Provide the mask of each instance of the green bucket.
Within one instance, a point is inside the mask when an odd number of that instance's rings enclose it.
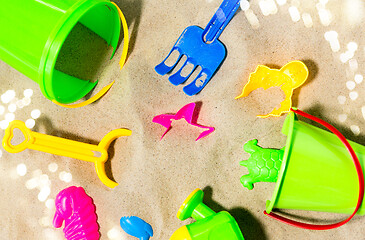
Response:
[[[74,102],[82,98],[94,88],[97,83],[77,78],[55,69],[56,60],[63,44],[71,31],[77,23],[81,23],[102,38],[113,47],[115,52],[119,40],[121,25],[117,7],[107,0],[17,0],[3,1],[0,10],[0,59],[38,83],[45,97],[52,100],[62,103],[69,103]]]
[[[267,215],[275,208],[304,210],[350,214],[354,211],[359,199],[359,179],[357,171],[346,147],[334,134],[298,120],[292,111],[286,119],[282,131],[287,136],[287,139],[284,156],[275,189],[271,200],[267,201],[266,208]],[[365,159],[365,147],[354,142],[348,141],[356,154],[362,168],[364,167]],[[356,214],[362,215],[365,214],[365,209],[362,204]]]

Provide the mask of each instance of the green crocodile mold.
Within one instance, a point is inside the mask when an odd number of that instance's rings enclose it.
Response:
[[[249,141],[244,145],[244,149],[246,152],[251,154],[250,159],[240,162],[240,165],[247,167],[249,171],[249,174],[242,176],[240,180],[243,186],[251,190],[253,189],[253,183],[260,182],[276,182],[281,165],[284,152],[284,148],[279,150],[280,149],[266,149],[261,147],[257,145],[258,140],[254,139]]]

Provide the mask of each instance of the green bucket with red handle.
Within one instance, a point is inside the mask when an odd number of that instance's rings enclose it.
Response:
[[[283,222],[299,227],[317,230],[325,230],[341,226],[350,220],[356,213],[360,215],[365,214],[365,208],[362,204],[364,193],[364,177],[362,169],[365,164],[365,146],[356,143],[345,139],[341,133],[329,124],[315,117],[301,111],[294,109],[287,117],[283,127],[282,132],[288,136],[285,148],[285,152],[283,158],[275,189],[271,200],[267,201],[265,214]],[[286,218],[272,212],[274,209],[291,209],[341,213],[352,214],[349,218],[339,223],[324,225],[315,225],[304,223],[300,223]],[[308,118],[317,122],[328,128],[331,132],[326,131],[304,122],[298,120],[295,113]]]

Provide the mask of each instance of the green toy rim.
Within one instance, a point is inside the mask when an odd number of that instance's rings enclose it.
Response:
[[[59,21],[58,24],[51,33],[44,48],[40,63],[39,71],[40,87],[42,92],[48,99],[53,100],[58,100],[53,90],[53,74],[55,65],[60,51],[63,45],[69,34],[82,17],[91,9],[101,4],[106,5],[118,16],[119,16],[117,11],[114,5],[109,1],[102,2],[99,0],[81,0],[71,7],[62,17]],[[86,89],[81,95],[80,93],[79,99],[85,96],[91,89]],[[107,42],[110,44],[110,40]]]
[[[290,112],[285,121],[284,127],[289,130],[288,131],[287,138],[285,147],[284,154],[280,170],[278,176],[278,178],[271,200],[267,200],[266,205],[266,211],[268,214],[271,212],[275,205],[278,199],[282,187],[283,181],[287,167],[288,160],[291,152],[291,148],[293,136],[294,128],[294,124],[296,116],[294,112]],[[282,132],[285,129],[283,128]]]
[[[200,203],[203,198],[204,193],[203,192],[201,189],[197,188],[188,196],[180,207],[177,214],[177,218],[181,220],[184,220],[190,217],[191,217],[192,214],[197,205]]]

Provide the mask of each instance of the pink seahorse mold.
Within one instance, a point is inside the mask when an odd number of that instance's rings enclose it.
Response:
[[[99,231],[99,227],[97,221],[97,216],[95,212],[95,206],[93,202],[92,198],[87,195],[82,187],[77,187],[74,186],[67,188],[58,193],[55,202],[56,207],[56,211],[53,222],[54,227],[59,228],[62,226],[63,222],[65,222],[65,226],[63,230],[67,240],[98,240],[100,237]]]

